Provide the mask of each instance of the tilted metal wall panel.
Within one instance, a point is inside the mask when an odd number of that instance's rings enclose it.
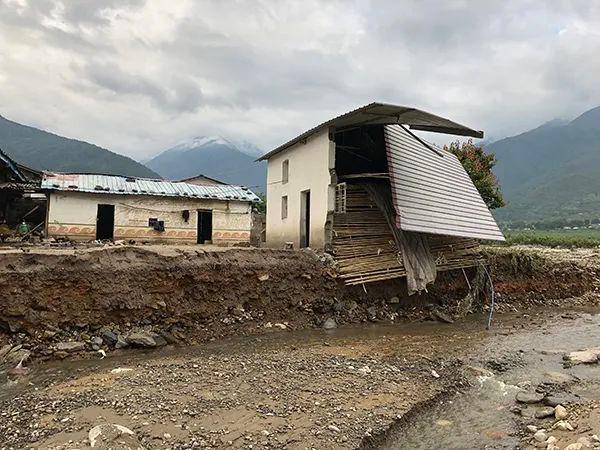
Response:
[[[457,157],[449,152],[430,148],[421,142],[400,125],[385,125],[385,137],[392,194],[397,216],[397,226],[403,230],[443,235],[495,240],[505,240],[489,210]]]

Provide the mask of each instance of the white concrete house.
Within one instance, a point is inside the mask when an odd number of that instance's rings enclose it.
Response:
[[[438,270],[457,266],[455,250],[476,248],[476,239],[504,239],[490,212],[457,158],[450,153],[427,144],[410,130],[417,130],[481,138],[483,133],[444,118],[409,107],[372,103],[318,125],[259,158],[268,161],[266,242],[269,247],[281,247],[291,242],[295,248],[309,247],[331,251],[338,260],[347,262],[350,281],[359,283],[402,276],[416,268],[407,263],[409,246],[401,242],[416,235],[425,244],[420,246],[444,259],[436,263]],[[477,257],[459,258],[463,265],[476,263]],[[395,245],[387,245],[386,240],[395,241]]]
[[[42,178],[40,188],[47,195],[45,234],[49,237],[64,237],[75,240],[111,239],[162,242],[232,244],[239,243],[249,243],[252,224],[252,203],[260,200],[253,192],[243,187],[224,184],[205,185],[108,175],[51,173],[45,172]]]

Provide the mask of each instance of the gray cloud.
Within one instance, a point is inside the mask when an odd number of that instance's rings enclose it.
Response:
[[[139,96],[147,98],[154,102],[157,106],[168,112],[180,113],[194,111],[202,105],[202,93],[200,87],[188,77],[182,76],[171,76],[169,80],[159,80],[155,81],[138,74],[126,73],[114,64],[86,64],[82,71],[83,79],[88,82],[88,93],[100,88],[118,96],[126,96],[122,99],[127,102],[127,96]],[[129,98],[129,102],[136,100]]]
[[[73,2],[53,0],[0,0],[0,82],[2,115],[71,136],[85,139],[140,159],[192,135],[220,133],[232,138],[247,139],[267,149],[330,117],[374,100],[417,106],[486,131],[487,136],[494,137],[520,132],[553,118],[573,116],[600,103],[600,85],[595,78],[600,69],[600,3],[580,0],[543,2],[525,0],[453,1],[279,1],[236,2],[232,1],[102,0]]]

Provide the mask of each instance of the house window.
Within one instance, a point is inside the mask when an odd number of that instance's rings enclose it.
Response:
[[[288,215],[288,197],[286,196],[282,196],[281,201],[281,217],[282,219],[286,219]]]
[[[336,185],[335,206],[335,213],[346,213],[346,183],[340,183]]]
[[[284,184],[288,182],[289,178],[289,160],[284,160],[282,164],[282,184]]]

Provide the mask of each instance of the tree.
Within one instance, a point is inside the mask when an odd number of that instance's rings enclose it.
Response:
[[[256,195],[260,198],[260,202],[255,203],[254,206],[255,210],[259,213],[265,214],[267,205],[266,195],[259,191]]]
[[[493,209],[505,206],[505,202],[502,195],[498,181],[492,171],[493,166],[496,164],[496,159],[494,154],[486,154],[482,146],[475,145],[471,140],[464,142],[457,141],[452,143],[444,148],[457,156],[479,192],[488,208]]]

